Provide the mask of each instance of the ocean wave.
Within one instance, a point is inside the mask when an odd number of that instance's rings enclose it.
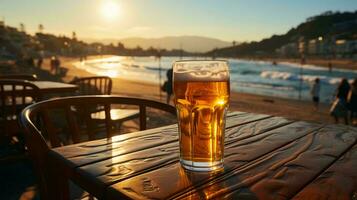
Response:
[[[258,83],[250,82],[235,82],[234,81],[233,86],[240,86],[253,88],[266,89],[271,89],[283,91],[291,91],[296,90],[296,88],[292,86],[285,86],[277,84]]]
[[[279,62],[278,64],[281,66],[285,66],[295,68],[300,68],[314,70],[324,71],[328,71],[329,69],[326,67],[319,66],[310,64],[306,64],[301,66],[302,65],[298,63],[284,62]],[[343,69],[339,69],[333,68],[333,71],[344,72],[349,72],[356,73],[357,75],[357,71],[355,70]]]
[[[338,84],[341,80],[343,78],[339,77],[329,77],[321,75],[303,75],[301,76],[297,74],[293,74],[288,72],[272,71],[262,71],[260,75],[262,78],[277,79],[295,81],[297,81],[301,79],[305,82],[313,83],[317,77],[318,78],[319,78],[321,82],[326,83],[333,85],[334,85]],[[353,79],[349,79],[351,80],[347,80],[351,83],[353,82]]]

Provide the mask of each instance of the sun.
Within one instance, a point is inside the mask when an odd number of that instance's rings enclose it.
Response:
[[[112,21],[118,18],[120,13],[120,7],[118,3],[117,2],[108,0],[109,1],[104,1],[101,6],[101,14],[106,20],[111,21]]]

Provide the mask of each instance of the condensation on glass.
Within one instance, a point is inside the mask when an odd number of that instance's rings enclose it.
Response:
[[[195,60],[193,61],[178,61],[173,64],[173,84],[175,99],[175,104],[177,109],[179,126],[180,162],[185,169],[196,171],[211,171],[223,168],[225,120],[226,113],[229,103],[230,87],[228,62],[212,60],[214,61]]]

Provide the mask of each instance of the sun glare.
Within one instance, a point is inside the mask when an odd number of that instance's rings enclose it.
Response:
[[[102,3],[101,8],[101,13],[104,18],[110,21],[112,21],[116,19],[119,16],[120,12],[120,7],[118,3],[114,1],[106,1]]]

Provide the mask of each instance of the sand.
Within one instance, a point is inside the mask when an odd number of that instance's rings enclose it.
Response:
[[[266,114],[285,117],[289,119],[317,122],[326,123],[332,123],[334,122],[331,116],[329,116],[329,105],[325,104],[321,104],[318,111],[315,110],[311,102],[307,101],[302,101],[256,95],[236,92],[231,92],[230,106],[229,110],[234,111],[240,111]],[[166,94],[162,92],[160,97],[160,90],[158,85],[151,84],[140,82],[124,80],[119,78],[113,78],[113,94],[152,99],[165,102]],[[75,77],[93,76],[95,75],[77,68],[72,64],[78,59],[66,58],[61,58],[62,66],[68,69],[66,76],[62,78],[67,83]],[[44,69],[48,70],[49,69],[48,65],[49,61],[45,59],[45,65]],[[88,59],[95,58],[93,57],[89,57]]]
[[[332,118],[329,114],[329,109],[330,105],[326,104],[320,104],[320,108],[317,112],[310,101],[303,101],[279,98],[275,97],[269,97],[244,93],[232,92],[230,100],[230,111],[241,111],[255,113],[260,113],[285,117],[290,119],[326,123],[332,123],[334,122]],[[61,64],[64,74],[55,76],[50,72],[49,59],[45,59],[43,65],[42,69],[34,68],[23,68],[15,67],[11,68],[7,67],[0,67],[0,74],[13,73],[36,73],[40,80],[47,80],[69,82],[75,77],[96,76],[81,69],[76,68],[72,63],[80,61],[76,58],[61,57]],[[141,82],[124,80],[119,78],[113,78],[113,94],[144,98],[156,100],[164,102],[166,101],[166,94],[162,92],[160,98],[160,89],[158,85],[150,84]],[[98,58],[98,56],[91,56],[93,57],[88,57],[88,59]]]

